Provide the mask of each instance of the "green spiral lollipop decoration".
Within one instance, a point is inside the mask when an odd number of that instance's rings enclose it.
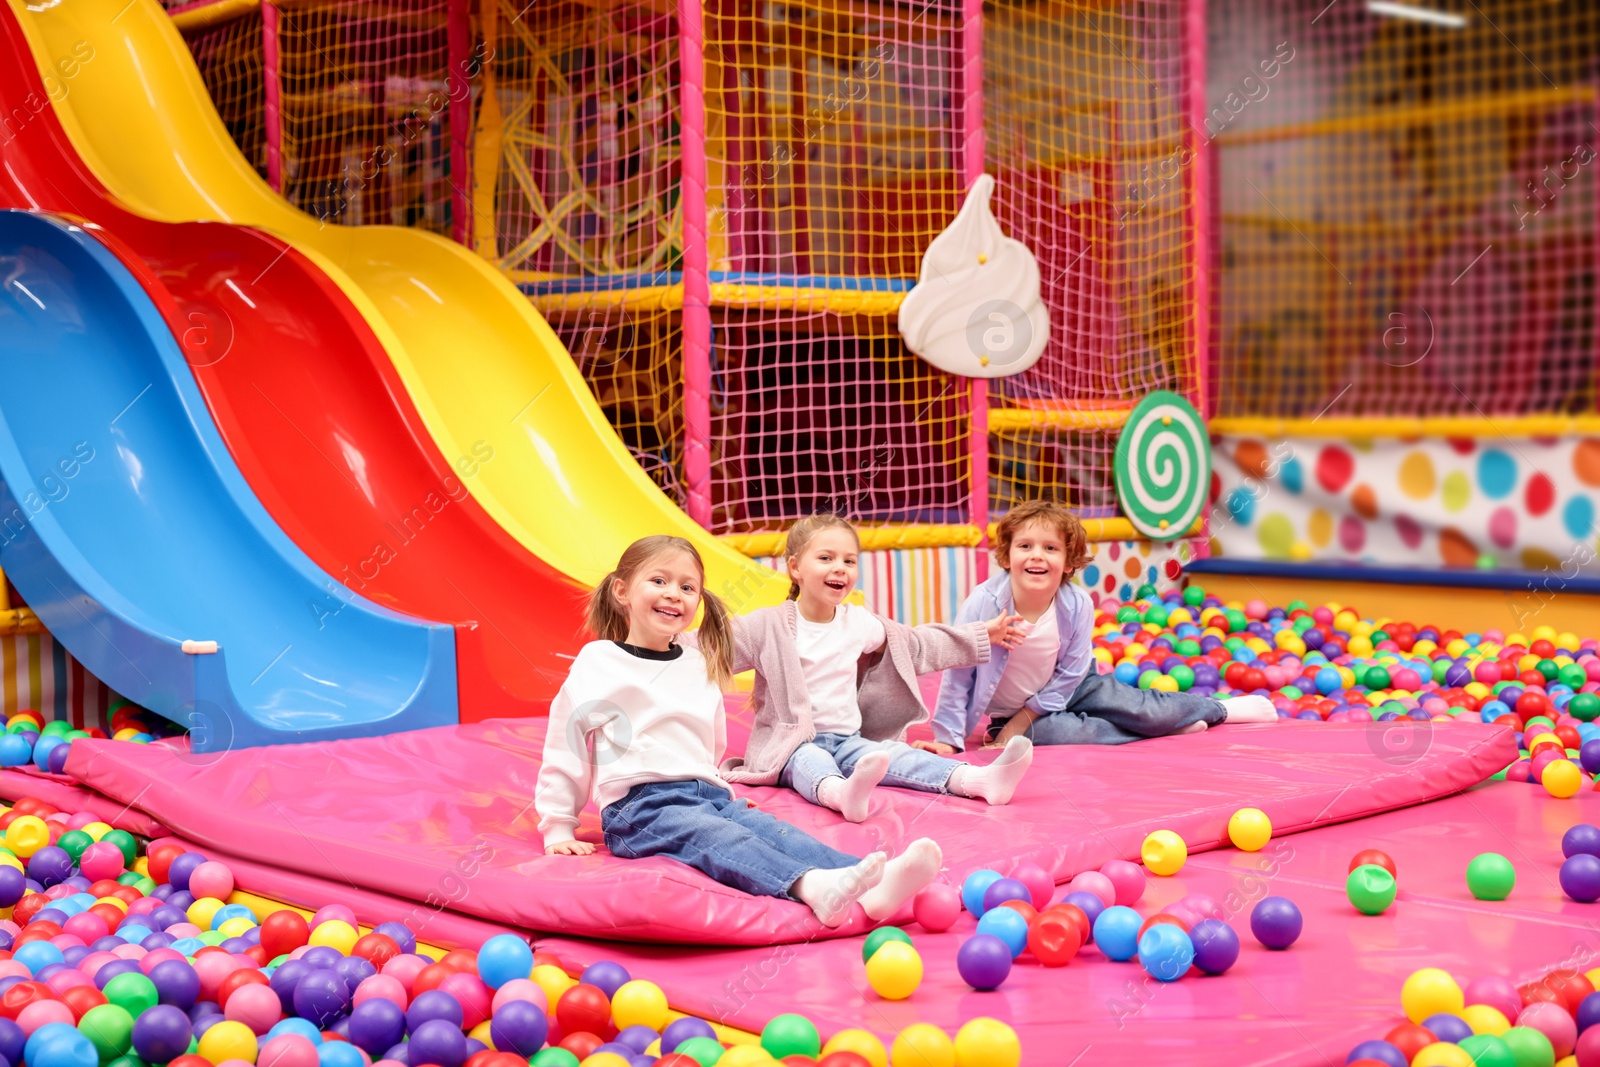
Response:
[[[1206,500],[1211,476],[1209,436],[1202,417],[1181,395],[1164,390],[1151,393],[1134,408],[1123,428],[1115,450],[1113,467],[1121,508],[1137,530],[1158,541],[1182,537],[1200,515]]]

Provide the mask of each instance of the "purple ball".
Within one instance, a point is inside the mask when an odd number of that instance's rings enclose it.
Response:
[[[383,997],[374,997],[357,1006],[349,1017],[349,1041],[371,1055],[376,1056],[401,1039],[405,1031],[405,1013],[396,1003]]]
[[[488,1050],[488,1045],[476,1039],[468,1037],[465,1042],[466,1056],[469,1058],[479,1052]]]
[[[84,891],[88,890],[93,883],[87,878],[80,875],[75,875],[65,880],[63,884],[67,885],[77,890]]]
[[[152,890],[149,896],[164,902],[170,897],[175,890],[169,883],[163,883]]]
[[[325,1028],[325,1032],[335,1034],[349,1042],[349,1029],[350,1017],[347,1015],[337,1019],[331,1024]]]
[[[172,885],[176,891],[187,891],[189,887],[189,878],[196,868],[207,861],[207,857],[197,852],[185,852],[172,861],[169,868],[168,883]]]
[[[332,967],[341,959],[345,958],[342,953],[330,946],[316,946],[307,949],[301,958],[309,965],[316,967]]]
[[[1569,858],[1578,854],[1585,854],[1600,857],[1600,828],[1589,824],[1579,824],[1572,827],[1563,835],[1562,842],[1563,855]],[[1590,744],[1600,744],[1600,742],[1590,742]]]
[[[223,1016],[223,1009],[215,1001],[199,1001],[185,1011],[193,1024],[198,1025],[201,1020],[208,1016]]]
[[[149,1063],[166,1063],[187,1051],[192,1032],[191,1021],[184,1012],[175,1006],[160,1004],[142,1012],[135,1018],[132,1033],[132,1045],[139,1057]]]
[[[424,992],[413,999],[406,1010],[407,1028],[414,1033],[425,1021],[442,1020],[452,1023],[459,1031],[463,1023],[463,1013],[461,1005],[452,995],[436,989]]]
[[[193,966],[185,960],[169,959],[156,964],[147,975],[157,989],[159,1003],[187,1011],[197,1003],[201,989],[200,979]]]
[[[163,930],[172,925],[189,921],[185,912],[169,905],[163,905],[151,911],[147,917],[158,929]]]
[[[403,953],[414,953],[416,946],[415,935],[402,923],[391,921],[380,924],[374,928],[372,932],[383,934],[395,940]]]
[[[358,956],[340,957],[334,965],[334,969],[344,981],[347,989],[352,996],[356,988],[363,980],[376,974],[378,970],[370,961]],[[386,1048],[389,1042],[382,1047]]]
[[[35,982],[47,982],[50,977],[61,972],[73,969],[71,965],[64,962],[58,962],[43,965],[33,976]]]
[[[985,889],[983,896],[983,908],[986,913],[1006,902],[1014,900],[1031,903],[1031,892],[1025,884],[1013,878],[999,878]]]
[[[138,944],[148,952],[161,948],[170,947],[177,939],[168,933],[158,931],[150,934]]]
[[[4,1056],[9,1063],[16,1065],[23,1063],[24,1050],[26,1039],[20,1026],[13,1020],[0,1018],[0,1055]]]
[[[64,959],[69,967],[76,968],[81,961],[95,950],[85,945],[69,946],[63,953]]]
[[[1445,686],[1454,688],[1467,686],[1472,680],[1472,673],[1470,669],[1461,663],[1453,663],[1446,670],[1444,680]]]
[[[1270,949],[1285,949],[1293,944],[1301,934],[1304,920],[1298,908],[1284,897],[1272,896],[1261,900],[1252,911],[1250,921],[1252,933],[1261,944]]]
[[[13,867],[0,867],[0,907],[10,907],[16,904],[20,900],[27,890],[27,879],[24,873]]]
[[[101,951],[114,952],[117,948],[126,943],[122,938],[109,934],[92,942],[89,947],[94,951]]]
[[[633,1056],[629,1058],[629,1067],[653,1067],[659,1058],[643,1054]]]
[[[612,997],[621,986],[631,980],[629,972],[619,964],[612,961],[600,961],[585,968],[580,981],[600,988],[608,998]]]
[[[412,1061],[423,1064],[433,1064],[439,1067],[461,1067],[468,1054],[467,1040],[459,1025],[443,1019],[430,1019],[411,1033],[409,1042]]]
[[[626,1046],[635,1054],[641,1053],[660,1037],[659,1033],[653,1029],[643,1024],[636,1024],[626,1028],[619,1032],[614,1040],[618,1043]]]
[[[330,968],[317,968],[304,975],[295,986],[293,997],[295,1013],[317,1025],[319,1030],[324,1029],[348,1009],[350,996],[343,980]],[[440,1061],[423,1061],[437,1063],[442,1067],[459,1067],[459,1064],[444,1064]]]
[[[1067,893],[1062,902],[1073,904],[1084,911],[1092,929],[1093,923],[1105,909],[1106,905],[1096,894],[1081,890]]]
[[[302,960],[287,960],[278,966],[269,978],[269,986],[278,996],[285,1013],[293,1014],[294,1010],[293,1000],[295,988],[299,981],[312,970],[311,966]]]
[[[957,968],[960,975],[967,984],[980,991],[989,991],[997,988],[1008,978],[1012,963],[1011,948],[1001,938],[988,934],[976,934],[961,945],[957,957]]]
[[[1425,1019],[1421,1025],[1433,1033],[1438,1041],[1458,1044],[1467,1037],[1471,1036],[1473,1032],[1470,1026],[1457,1016],[1447,1013],[1438,1013]]]
[[[1363,1059],[1377,1060],[1392,1067],[1410,1067],[1404,1053],[1398,1047],[1387,1041],[1379,1039],[1364,1041],[1351,1050],[1346,1062],[1351,1063]]]
[[[715,1032],[707,1022],[697,1018],[685,1017],[669,1024],[662,1032],[660,1048],[663,1055],[669,1054],[684,1042],[696,1037],[716,1038]]]
[[[410,1061],[410,1051],[408,1043],[402,1042],[393,1046],[385,1052],[382,1058],[400,1063],[409,1067]]]
[[[74,864],[70,855],[63,849],[54,845],[48,845],[34,853],[27,863],[27,874],[46,888],[62,883],[71,876]]]
[[[504,1004],[492,1017],[490,1033],[496,1050],[509,1050],[524,1058],[531,1058],[543,1045],[548,1035],[548,1021],[545,1013],[534,1002],[515,1000]],[[628,1046],[628,1055],[640,1050]]]
[[[176,890],[167,897],[167,904],[184,912],[196,901],[194,895],[186,890]]]
[[[51,773],[60,774],[64,773],[69,750],[71,746],[69,742],[54,747],[46,754],[46,770]]]
[[[192,1036],[197,1040],[203,1037],[210,1028],[224,1021],[224,1016],[220,1011],[215,1013],[207,1013],[191,1019],[192,1027]]]
[[[120,959],[108,962],[99,968],[93,979],[97,987],[103,991],[106,985],[110,980],[118,975],[126,973],[142,973],[138,963],[132,960],[124,960]]]
[[[1586,853],[1578,853],[1565,860],[1559,871],[1559,882],[1564,893],[1573,900],[1582,903],[1590,903],[1600,898],[1600,858]]]
[[[250,943],[241,937],[231,937],[223,941],[220,947],[231,954],[242,954],[250,947]],[[163,934],[152,934],[151,937],[168,936]]]
[[[1581,745],[1579,751],[1579,761],[1585,772],[1591,774],[1600,773],[1600,738],[1586,742]]]
[[[1590,1027],[1600,1023],[1600,992],[1588,994],[1580,1003],[1576,1016],[1577,1026],[1580,1033]]]
[[[43,920],[53,922],[59,925],[63,924],[68,917],[66,913],[56,908],[51,907],[42,909],[34,915],[35,920]]]

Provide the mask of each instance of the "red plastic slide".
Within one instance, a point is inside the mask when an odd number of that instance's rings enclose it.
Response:
[[[216,223],[165,224],[138,217],[113,200],[76,155],[60,125],[23,34],[9,7],[0,3],[0,206],[51,211],[83,220],[140,280],[179,340],[220,431],[248,482],[276,522],[326,573],[374,602],[455,627],[461,720],[544,714],[580,641],[582,589],[520,546],[478,506],[466,487],[481,466],[494,460],[492,447],[474,445],[465,456],[441,456],[379,342],[343,293],[306,257],[265,233]],[[332,613],[340,601],[307,602],[308,614]],[[70,81],[59,81],[53,91],[70,91]]]

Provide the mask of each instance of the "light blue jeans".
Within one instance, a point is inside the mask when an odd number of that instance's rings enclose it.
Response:
[[[1037,745],[1122,744],[1146,738],[1166,736],[1201,720],[1213,726],[1223,723],[1227,712],[1221,701],[1211,697],[1184,692],[1145,690],[1119,682],[1112,674],[1088,674],[1071,697],[1065,709],[1038,717],[1024,733]],[[991,720],[986,735],[992,741],[1007,720]]]
[[[823,780],[831,776],[848,777],[863,756],[876,751],[889,752],[890,764],[881,784],[929,792],[946,793],[950,776],[961,763],[894,741],[872,742],[858,735],[821,733],[808,743],[801,745],[789,759],[780,776],[780,784],[794,790],[814,804],[818,803],[818,788]]]

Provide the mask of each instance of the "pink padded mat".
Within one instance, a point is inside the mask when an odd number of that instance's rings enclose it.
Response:
[[[302,870],[396,897],[418,901],[446,886],[455,910],[518,928],[608,939],[715,945],[766,945],[851,935],[867,929],[864,915],[836,930],[825,930],[797,903],[742,895],[670,860],[620,861],[603,852],[590,857],[545,857],[537,839],[532,801],[546,721],[501,720],[372,738],[195,756],[169,744],[137,745],[81,739],[73,747],[67,772],[95,791],[135,807],[187,839],[284,870]],[[1282,724],[1232,727],[1113,748],[1043,748],[1012,805],[996,809],[970,800],[888,789],[877,792],[868,821],[854,826],[782,789],[756,789],[747,794],[764,808],[851,853],[898,848],[922,834],[940,841],[952,879],[984,866],[1006,871],[1029,859],[1063,879],[1112,858],[1135,856],[1145,834],[1158,827],[1176,830],[1196,853],[1219,845],[1230,813],[1245,805],[1261,807],[1285,833],[1414,804],[1462,790],[1511,762],[1515,754],[1509,730],[1455,721],[1443,724]],[[598,815],[589,810],[579,833],[598,842]]]

